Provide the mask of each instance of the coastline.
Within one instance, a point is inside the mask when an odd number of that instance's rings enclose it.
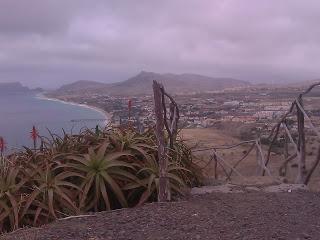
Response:
[[[39,95],[38,93],[35,97],[42,100],[52,101],[59,102],[65,104],[67,104],[81,107],[90,109],[100,113],[101,115],[102,113],[104,120],[105,118],[104,124],[106,125],[111,122],[112,114],[98,107],[86,104],[82,104],[74,102],[69,101],[65,101],[57,98],[47,97],[45,94],[41,93]]]

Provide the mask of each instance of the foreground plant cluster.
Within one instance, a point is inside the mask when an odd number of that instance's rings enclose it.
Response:
[[[58,218],[90,212],[100,211],[127,207],[131,207],[151,201],[156,201],[158,188],[159,174],[156,139],[155,133],[153,129],[140,134],[133,129],[108,128],[102,131],[94,131],[86,130],[77,135],[71,135],[65,134],[61,137],[52,134],[51,139],[43,138],[40,149],[30,149],[26,148],[22,151],[1,158],[0,175],[0,231],[8,231],[24,226],[37,226],[51,221]],[[182,140],[178,139],[168,153],[169,161],[168,176],[173,197],[182,194],[186,187],[196,185],[201,181],[201,171],[193,161],[193,157],[191,151]]]

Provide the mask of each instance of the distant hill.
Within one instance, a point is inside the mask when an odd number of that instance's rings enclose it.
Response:
[[[64,85],[57,90],[57,91],[62,92],[70,92],[77,91],[92,90],[101,88],[105,88],[107,85],[108,84],[93,81],[81,80],[80,81],[72,82],[74,83]]]
[[[141,72],[136,76],[112,86],[110,90],[114,93],[129,94],[143,94],[152,92],[152,81],[156,80],[162,83],[166,89],[170,92],[177,93],[185,93],[200,92],[221,90],[227,88],[242,87],[250,85],[250,83],[243,81],[230,78],[214,78],[200,75],[196,74],[161,74],[150,72]]]
[[[133,95],[152,94],[152,81],[156,80],[162,83],[169,92],[174,93],[187,93],[204,92],[220,90],[228,88],[241,87],[249,86],[251,84],[245,81],[229,78],[215,78],[194,74],[170,74],[172,73],[162,74],[142,71],[137,75],[125,81],[116,83],[108,84],[90,81],[79,81],[71,84],[65,85],[58,89],[55,93],[72,92],[103,92],[112,95]]]
[[[0,93],[19,93],[32,91],[27,87],[23,86],[22,84],[18,82],[6,83],[1,83],[0,81]]]

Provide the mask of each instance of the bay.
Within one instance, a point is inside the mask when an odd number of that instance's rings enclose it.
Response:
[[[31,147],[33,144],[30,134],[33,126],[35,126],[41,136],[49,136],[48,128],[51,132],[61,136],[63,132],[62,128],[68,133],[79,133],[79,131],[85,128],[93,129],[98,124],[102,127],[105,123],[104,121],[106,118],[105,114],[95,109],[63,102],[49,100],[34,94],[17,93],[15,94],[0,94],[0,134],[5,140],[8,151],[24,146]]]

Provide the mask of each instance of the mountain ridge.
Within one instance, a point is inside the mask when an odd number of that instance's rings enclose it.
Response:
[[[104,92],[111,95],[139,95],[152,93],[152,81],[156,80],[161,83],[167,88],[169,92],[176,93],[182,93],[201,92],[221,90],[228,88],[251,86],[251,83],[246,81],[229,78],[215,78],[197,74],[188,73],[178,74],[168,73],[162,74],[151,72],[141,71],[140,73],[124,81],[115,83],[104,83],[93,81],[87,81],[83,80],[64,85],[55,91],[56,93],[71,92],[95,92],[99,93]]]
[[[56,90],[65,92],[70,91],[75,91],[85,89],[95,89],[100,87],[104,87],[108,84],[95,81],[85,80],[79,80],[74,82],[73,82],[69,84],[65,84],[60,87],[60,88]]]

